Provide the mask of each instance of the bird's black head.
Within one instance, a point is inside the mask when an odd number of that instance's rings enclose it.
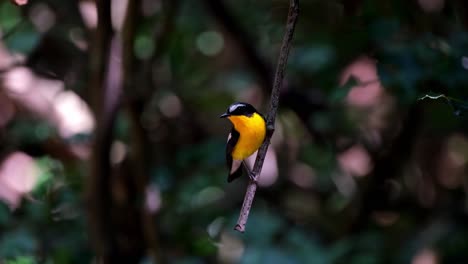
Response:
[[[249,117],[253,115],[253,114],[257,112],[255,108],[251,105],[247,103],[239,102],[235,102],[229,106],[225,113],[220,116],[222,118],[230,116],[237,116],[244,115]]]

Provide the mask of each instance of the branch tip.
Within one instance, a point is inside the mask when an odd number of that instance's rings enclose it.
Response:
[[[236,224],[235,228],[233,229],[239,232],[244,233],[245,231],[245,229],[240,226],[242,225]]]

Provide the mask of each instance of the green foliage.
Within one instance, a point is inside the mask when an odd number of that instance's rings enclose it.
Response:
[[[12,258],[16,256],[33,255],[38,247],[38,242],[34,236],[29,232],[25,230],[18,230],[6,233],[4,237],[0,242],[0,256],[5,259]]]
[[[13,260],[10,260],[6,261],[6,264],[33,264],[37,263],[34,259],[34,258],[27,256],[21,256],[23,257],[18,257]]]
[[[30,53],[37,44],[39,40],[39,35],[29,21],[22,18],[19,9],[14,6],[6,1],[3,1],[0,5],[0,28],[5,35],[5,32],[11,32],[5,40],[5,43],[9,49],[16,52],[25,53]],[[20,31],[15,29],[20,28]]]
[[[0,15],[1,19],[2,31],[7,31],[12,29],[15,25],[21,21],[20,15],[20,11],[14,6],[5,1],[0,4]]]
[[[39,34],[35,30],[33,26],[29,24],[22,25],[23,29],[20,33],[15,33],[8,38],[6,42],[7,47],[9,47],[12,51],[19,52],[25,54],[31,53],[35,47],[39,42]]]

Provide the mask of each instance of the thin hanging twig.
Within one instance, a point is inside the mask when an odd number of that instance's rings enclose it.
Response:
[[[236,225],[234,229],[240,232],[244,232],[250,211],[251,206],[256,192],[258,175],[260,174],[263,164],[274,130],[276,116],[278,107],[280,91],[283,83],[284,72],[288,57],[295,27],[299,13],[299,0],[290,0],[290,4],[286,28],[281,47],[270,100],[270,107],[266,118],[267,134],[264,142],[258,152],[252,173],[253,173],[255,180],[250,180],[247,189],[241,211]]]

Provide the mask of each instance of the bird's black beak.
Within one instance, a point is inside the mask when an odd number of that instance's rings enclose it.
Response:
[[[220,115],[220,118],[225,118],[229,116],[230,115],[226,113],[222,113],[224,114]]]

